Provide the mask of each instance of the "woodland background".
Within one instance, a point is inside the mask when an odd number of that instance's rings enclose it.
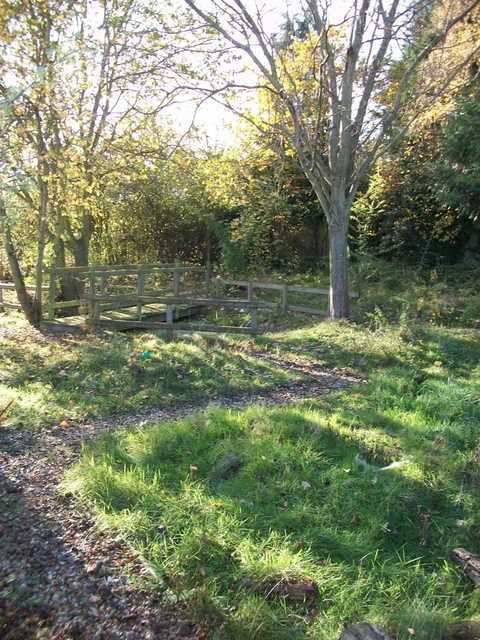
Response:
[[[71,264],[191,261],[212,263],[216,269],[239,273],[317,273],[329,265],[326,221],[311,187],[299,166],[289,141],[272,127],[268,136],[255,126],[261,121],[273,123],[282,117],[267,90],[257,89],[254,108],[237,124],[234,142],[225,146],[210,143],[208,135],[193,122],[174,122],[168,108],[179,100],[204,101],[191,93],[192,86],[208,72],[194,63],[194,47],[184,17],[178,17],[178,31],[174,33],[168,7],[162,14],[153,4],[112,1],[103,3],[3,2],[0,30],[0,63],[4,70],[0,86],[2,101],[2,190],[8,224],[26,278],[34,277],[39,234],[45,233],[45,266]],[[364,259],[398,260],[422,268],[464,263],[477,264],[480,256],[480,74],[474,54],[441,99],[428,104],[423,88],[429,83],[441,83],[448,69],[454,68],[459,49],[448,44],[463,40],[473,50],[480,35],[480,9],[476,9],[450,33],[446,42],[419,70],[397,130],[414,118],[414,125],[376,162],[354,203],[349,239],[351,263]],[[277,38],[279,48],[294,49],[298,79],[302,81],[301,54],[313,45],[305,17],[286,18]],[[437,3],[412,24],[412,41],[419,41],[445,20],[451,3]],[[388,106],[397,76],[409,60],[411,43],[391,68],[383,92],[376,96],[379,110]],[[0,254],[0,279],[9,278],[5,253]],[[23,79],[20,87],[8,83],[12,77]]]

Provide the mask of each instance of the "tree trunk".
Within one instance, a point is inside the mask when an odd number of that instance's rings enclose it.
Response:
[[[17,297],[27,321],[34,326],[39,326],[40,320],[40,309],[36,300],[33,299],[26,290],[25,283],[16,252],[8,222],[6,218],[6,212],[2,203],[0,203],[0,222],[2,226],[4,241],[4,246],[9,266],[10,273],[14,284]]]
[[[476,263],[480,258],[480,227],[477,227],[476,223],[473,221],[471,228],[469,236],[464,248],[463,261],[467,263]]]
[[[43,281],[44,259],[46,239],[46,220],[48,201],[48,190],[45,183],[42,179],[40,182],[40,204],[38,212],[37,252],[37,257],[35,273],[35,294],[34,303],[40,320],[42,316],[42,293]]]
[[[329,251],[330,273],[330,285],[329,308],[330,318],[335,319],[344,318],[348,316],[348,266],[347,225],[334,220],[329,223]]]
[[[67,247],[74,257],[75,266],[88,266],[89,262],[89,256],[90,240],[92,236],[93,226],[93,219],[87,214],[83,214],[82,226],[80,234],[76,234],[69,228],[68,239],[66,242]]]
[[[340,170],[334,184],[324,186],[321,175],[311,166],[299,140],[295,140],[294,144],[299,156],[302,167],[316,194],[321,208],[325,214],[328,226],[330,278],[329,313],[331,319],[340,319],[348,316],[348,248],[347,242],[350,213],[350,207],[345,195],[345,180],[341,180]]]
[[[209,275],[211,272],[211,252],[212,244],[211,231],[209,221],[206,222],[205,229],[206,236],[205,239],[205,260],[207,272]]]
[[[325,267],[325,264],[329,249],[328,236],[328,228],[324,216],[322,219],[318,219],[315,224],[314,238],[315,246],[315,256],[317,265],[320,270]]]
[[[74,258],[75,266],[88,266],[89,260],[89,242],[83,235],[80,239],[76,239],[70,242],[71,250]]]
[[[73,300],[78,298],[78,289],[74,279],[71,274],[62,274],[59,278],[60,283],[61,299],[65,301]],[[63,268],[66,266],[65,253],[65,244],[63,239],[56,235],[53,240],[54,250],[54,267]]]

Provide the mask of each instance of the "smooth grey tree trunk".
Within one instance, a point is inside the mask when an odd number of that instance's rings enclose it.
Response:
[[[332,221],[329,225],[329,248],[330,282],[329,311],[331,319],[338,319],[348,317],[348,252],[347,233],[348,225]]]

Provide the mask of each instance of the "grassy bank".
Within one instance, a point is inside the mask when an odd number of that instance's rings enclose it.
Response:
[[[480,340],[478,331],[410,324],[402,327],[379,327],[374,331],[355,325],[322,323],[261,338],[263,348],[330,366],[340,366],[368,374],[369,382],[318,400],[277,409],[253,407],[243,412],[217,410],[174,424],[158,424],[133,433],[117,433],[85,451],[80,464],[70,473],[65,486],[94,507],[102,525],[119,530],[150,564],[162,590],[189,601],[196,616],[210,624],[214,638],[305,638],[333,640],[346,623],[368,619],[386,626],[394,638],[440,639],[440,629],[449,621],[479,616],[480,600],[469,583],[448,560],[449,551],[459,545],[480,553],[479,441],[480,405]],[[295,581],[315,583],[317,592],[304,603],[293,601],[289,591]]]
[[[148,334],[90,334],[60,337],[44,335],[26,329],[25,325],[10,316],[3,319],[2,325],[7,331],[0,331],[0,409],[13,400],[3,425],[35,427],[56,422],[75,421],[121,413],[138,411],[149,406],[166,405],[184,401],[204,402],[223,394],[235,394],[269,388],[295,378],[294,374],[285,371],[278,367],[251,357],[237,350],[234,342],[213,340],[197,335],[181,340],[167,341],[162,335]]]

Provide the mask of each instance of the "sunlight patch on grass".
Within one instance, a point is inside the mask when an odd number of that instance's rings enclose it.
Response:
[[[65,419],[78,421],[120,413],[133,412],[149,406],[174,404],[183,401],[207,402],[219,395],[266,389],[299,377],[295,374],[237,351],[234,344],[225,339],[213,340],[197,336],[181,340],[166,340],[163,335],[147,334],[97,336],[93,335],[44,339],[30,334],[24,341],[8,334],[0,336],[0,357],[2,364],[0,379],[0,397],[14,400],[4,425],[35,427]]]
[[[425,355],[419,344],[399,342],[394,365],[386,366],[379,344],[374,350],[379,356],[378,373],[373,372],[368,383],[319,399],[279,408],[252,407],[242,412],[216,409],[182,421],[109,436],[85,452],[79,465],[70,472],[64,487],[95,507],[100,524],[117,529],[144,557],[167,591],[190,603],[193,614],[212,625],[214,638],[304,638],[333,640],[346,622],[367,620],[381,624],[398,640],[410,638],[409,628],[414,628],[417,638],[432,639],[447,622],[473,615],[480,604],[478,596],[447,558],[454,546],[464,546],[478,553],[480,477],[474,462],[479,440],[474,425],[480,423],[480,403],[467,400],[479,397],[480,372],[464,377],[465,361],[480,351],[479,339],[470,334],[459,352],[456,334],[442,332],[424,334],[432,352]],[[271,596],[272,585],[290,581],[313,580],[318,590],[314,601],[294,602],[287,597]],[[222,479],[214,474],[220,460],[228,460],[230,455],[242,462]],[[431,367],[432,361],[446,361],[453,345],[458,357],[449,364],[448,374]],[[330,327],[323,325],[315,331],[317,339],[330,339]],[[296,337],[285,335],[280,340],[296,342]],[[379,335],[378,342],[395,340]],[[407,354],[401,366],[399,354]]]

